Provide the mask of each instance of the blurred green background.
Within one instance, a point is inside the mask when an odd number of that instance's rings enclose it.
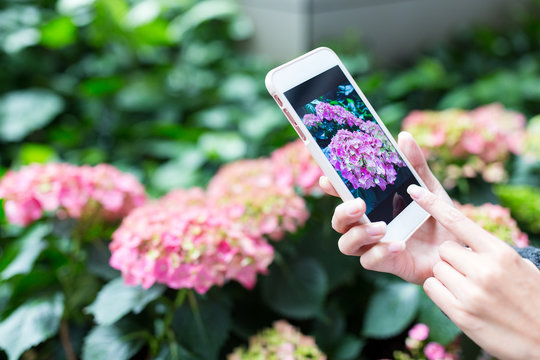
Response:
[[[245,157],[268,155],[271,150],[296,137],[264,89],[264,75],[276,62],[246,50],[254,29],[252,20],[236,1],[202,0],[86,0],[32,1],[4,0],[0,6],[0,140],[1,144],[0,165],[4,170],[33,162],[61,160],[77,164],[110,163],[137,174],[153,195],[159,195],[172,188],[204,183],[221,163]],[[538,6],[533,4],[528,11],[518,10],[508,15],[504,28],[471,27],[443,43],[395,64],[382,66],[363,48],[361,34],[355,33],[315,45],[330,45],[341,56],[361,87],[392,131],[397,133],[402,118],[412,109],[470,108],[495,101],[531,116],[540,112],[540,79]]]

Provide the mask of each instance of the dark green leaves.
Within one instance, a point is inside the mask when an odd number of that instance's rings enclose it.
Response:
[[[103,287],[99,293],[96,299],[91,305],[86,308],[87,312],[93,315],[96,322],[101,325],[110,325],[114,323],[125,315],[130,312],[139,313],[145,308],[148,303],[154,300],[162,294],[165,289],[165,286],[157,285],[147,290],[142,289],[140,286],[127,286],[122,278],[116,278]]]
[[[107,359],[122,360],[126,360],[130,358],[140,350],[144,343],[143,339],[136,326],[132,326],[132,324],[127,323],[120,325],[98,326],[91,330],[91,331],[85,339],[82,352],[82,360],[102,360]]]
[[[446,345],[452,342],[461,332],[460,330],[422,291],[420,302],[420,307],[418,319],[419,322],[424,323],[429,326],[430,330],[429,337],[430,340]]]
[[[172,326],[175,331],[176,337],[185,348],[198,355],[200,359],[216,359],[219,351],[228,336],[231,324],[231,314],[228,306],[222,302],[210,299],[205,299],[198,296],[191,292],[188,296],[189,304],[185,304],[175,312]]]
[[[63,296],[58,294],[48,297],[35,299],[25,303],[19,307],[10,315],[0,323],[0,347],[5,350],[10,360],[17,360],[24,351],[46,340],[57,333],[60,321],[63,311]]]
[[[496,193],[504,206],[510,208],[513,217],[529,231],[535,233],[540,233],[540,190],[534,187],[522,185],[501,185],[496,188]]]
[[[363,335],[375,338],[385,338],[397,335],[404,330],[413,320],[418,310],[420,290],[418,286],[403,282],[393,282],[387,284],[383,287],[378,288],[372,295],[366,310],[366,314],[363,326]]]
[[[262,295],[265,302],[270,308],[282,315],[298,319],[302,319],[314,317],[320,310],[328,290],[328,281],[327,276],[324,270],[316,260],[309,258],[303,258],[299,259],[293,259],[284,263],[275,263],[270,270],[268,277],[262,279]]]
[[[50,21],[44,25],[41,29],[41,44],[51,48],[59,48],[70,45],[76,41],[77,33],[77,29],[69,17],[64,16],[60,16]]]
[[[236,16],[239,9],[237,5],[233,2],[221,0],[210,0],[197,3],[197,4],[180,16],[173,20],[169,28],[169,33],[172,39],[176,41],[181,41],[187,34],[191,30],[203,23],[210,20],[227,18]]]
[[[3,269],[0,274],[0,279],[4,280],[12,277],[18,274],[26,274],[31,270],[36,260],[43,250],[47,245],[44,237],[50,232],[51,228],[47,223],[38,223],[28,229],[23,237],[10,245],[8,249],[0,261],[0,269]],[[7,259],[10,263],[5,263]]]
[[[53,120],[64,108],[64,101],[56,94],[48,90],[42,89],[28,89],[30,90],[12,91],[0,98],[0,140],[11,141],[20,141],[30,133],[35,130],[40,129]]]

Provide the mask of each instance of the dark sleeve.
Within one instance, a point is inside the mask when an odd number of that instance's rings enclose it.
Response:
[[[531,261],[540,269],[540,250],[539,248],[531,247],[525,247],[523,248],[515,248],[515,250],[519,253],[521,257],[528,259]]]

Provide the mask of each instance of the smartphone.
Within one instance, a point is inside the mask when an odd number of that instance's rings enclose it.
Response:
[[[406,241],[423,222],[428,218],[429,214],[411,199],[406,190],[409,185],[414,184],[426,187],[401,151],[377,114],[335,53],[329,48],[321,47],[270,71],[266,77],[266,87],[344,202],[360,197],[366,202],[366,212],[360,223],[383,221],[387,224],[387,232],[381,242]]]

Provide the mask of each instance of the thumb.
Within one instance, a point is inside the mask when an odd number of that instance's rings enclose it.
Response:
[[[433,174],[429,168],[423,153],[411,134],[407,132],[403,131],[398,135],[398,145],[411,164],[430,191],[448,199],[450,199],[441,184]]]

